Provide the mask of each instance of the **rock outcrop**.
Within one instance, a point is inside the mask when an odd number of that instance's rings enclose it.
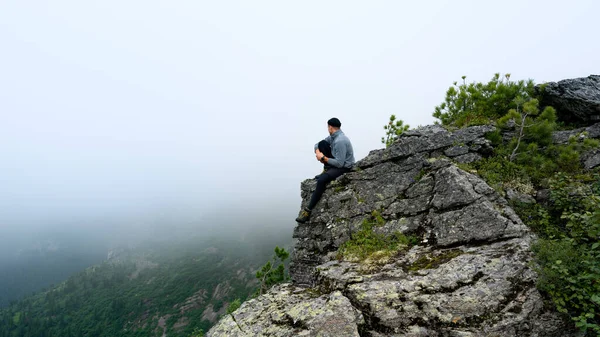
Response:
[[[540,90],[542,98],[541,103],[545,106],[553,106],[557,111],[558,118],[563,121],[588,125],[600,121],[600,75],[591,75],[585,78],[568,79],[557,82],[546,83],[541,91],[542,86],[536,87]]]
[[[571,137],[575,137],[576,141],[581,141],[586,138],[591,138],[600,139],[600,123],[597,123],[590,126],[571,130],[558,131],[553,133],[552,137],[555,144],[568,144]],[[582,154],[581,159],[581,163],[584,168],[588,170],[592,169],[600,165],[600,149],[593,149]]]
[[[568,144],[570,137],[579,137],[600,138],[600,123],[597,123],[590,126],[571,130],[557,131],[552,134],[553,143],[558,144]]]
[[[356,165],[356,169],[332,182],[314,211],[309,223],[296,225],[294,236],[297,240],[290,268],[293,283],[275,287],[266,294],[245,302],[237,311],[223,319],[209,331],[208,336],[518,336],[565,336],[576,335],[566,329],[567,325],[558,314],[544,306],[541,296],[535,287],[536,275],[530,266],[533,235],[509,206],[507,201],[477,176],[461,169],[454,163],[474,161],[490,153],[491,147],[483,135],[495,129],[491,126],[479,126],[463,129],[452,133],[436,125],[407,132],[389,148],[373,151]],[[419,242],[408,250],[369,264],[336,260],[338,248],[359,231],[364,220],[370,218],[373,211],[377,211],[385,221],[373,229],[382,235],[393,235],[398,232],[417,237]],[[303,207],[307,202],[315,185],[314,179],[302,182]]]

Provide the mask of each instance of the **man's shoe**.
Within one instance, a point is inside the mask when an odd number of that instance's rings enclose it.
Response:
[[[300,216],[295,220],[299,223],[306,223],[309,219],[312,211],[306,208],[301,212]]]

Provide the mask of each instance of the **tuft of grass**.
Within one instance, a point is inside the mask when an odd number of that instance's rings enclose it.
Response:
[[[418,259],[411,265],[406,269],[409,271],[415,271],[425,269],[434,269],[443,264],[458,256],[462,255],[464,253],[458,249],[448,250],[437,255],[431,254],[427,254],[422,256]]]
[[[344,243],[338,250],[337,259],[344,260],[371,263],[375,262],[379,264],[387,262],[392,256],[398,252],[407,250],[419,240],[411,236],[407,236],[400,232],[396,232],[391,235],[385,235],[377,233],[373,230],[376,227],[380,227],[384,225],[386,221],[378,211],[373,211],[370,217],[364,220],[361,225],[361,229],[352,235],[352,238]]]

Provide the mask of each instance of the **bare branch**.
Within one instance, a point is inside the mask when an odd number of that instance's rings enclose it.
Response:
[[[513,150],[509,159],[510,162],[514,162],[513,161],[517,153],[517,151],[520,145],[521,139],[523,138],[524,132],[523,133],[524,130],[525,120],[527,116],[527,114],[522,115],[522,119],[520,131],[516,147]]]

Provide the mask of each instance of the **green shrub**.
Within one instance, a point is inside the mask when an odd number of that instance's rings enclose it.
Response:
[[[374,228],[383,226],[385,222],[378,211],[373,211],[370,218],[363,221],[361,225],[361,229],[353,234],[351,238],[339,247],[338,252],[337,259],[346,259],[363,261],[377,253],[380,255],[389,255],[401,250],[405,250],[418,243],[418,239],[415,237],[407,236],[399,232],[388,235],[380,234],[373,231]]]
[[[534,84],[532,80],[515,82],[510,80],[510,74],[506,74],[502,78],[498,72],[488,83],[483,83],[479,82],[466,84],[466,75],[462,77],[463,83],[459,85],[456,81],[447,91],[445,101],[435,108],[433,116],[439,119],[443,125],[462,127],[473,125],[477,125],[486,124],[505,115],[509,109],[516,108],[514,101],[516,97],[522,97],[526,99],[533,97],[534,88]]]
[[[407,267],[407,271],[415,271],[425,269],[433,269],[453,259],[454,258],[463,254],[462,250],[456,249],[445,251],[436,255],[434,254],[426,254],[422,256],[418,259],[411,265]]]
[[[385,147],[389,147],[403,132],[407,131],[410,127],[407,123],[406,126],[402,120],[396,120],[396,115],[391,115],[388,124],[384,125],[384,130],[386,130],[385,136],[381,138],[381,142],[387,146]]]
[[[509,110],[507,114],[498,119],[497,123],[500,128],[507,128],[510,122],[516,127],[514,135],[508,147],[511,151],[509,161],[514,162],[518,155],[522,159],[533,153],[537,152],[540,146],[549,146],[552,142],[552,133],[556,128],[556,111],[551,107],[546,107],[540,115],[539,108],[539,103],[537,99],[531,99],[527,100],[519,96],[512,101],[517,107]]]
[[[570,138],[568,144],[552,144],[552,132],[559,128],[556,119],[556,113],[552,107],[546,107],[540,112],[537,99],[533,96],[533,81],[512,82],[507,74],[502,80],[497,73],[489,83],[466,83],[464,76],[462,85],[455,84],[447,91],[445,101],[435,109],[434,116],[448,127],[459,127],[488,123],[497,125],[499,129],[486,135],[496,149],[490,157],[461,167],[471,172],[476,171],[488,184],[502,194],[508,187],[522,193],[531,194],[540,189],[550,189],[550,199],[543,203],[527,204],[516,202],[510,203],[524,222],[541,238],[534,247],[534,262],[539,275],[538,288],[548,295],[558,310],[572,318],[578,327],[590,333],[600,334],[600,176],[583,170],[580,162],[581,154],[600,145],[598,140],[591,139],[584,133]],[[573,126],[560,124],[561,128],[568,129]],[[513,136],[505,140],[507,132]]]
[[[227,314],[231,314],[237,310],[241,305],[241,300],[238,298],[236,299],[230,303],[227,309]]]
[[[600,223],[598,215],[600,211],[600,195],[595,194],[591,186],[580,181],[580,180],[559,171],[550,181],[551,189],[551,211],[556,216],[560,217],[561,223],[564,227],[565,236],[574,239],[580,244],[591,244],[597,242],[600,237]]]
[[[505,185],[509,185],[513,187],[518,187],[515,189],[524,192],[519,186],[531,186],[531,180],[525,168],[520,165],[511,162],[500,156],[492,156],[471,164],[472,166],[483,179],[491,186],[498,191],[502,192]]]
[[[579,245],[572,239],[565,238],[557,240],[539,240],[534,247],[538,264],[538,288],[550,295],[558,310],[572,317],[578,327],[584,330],[591,330],[600,336],[600,282],[600,250],[597,242],[591,246]]]
[[[274,249],[274,255],[271,260],[261,267],[261,269],[256,272],[256,277],[259,281],[259,285],[258,294],[262,295],[263,294],[274,285],[285,281],[289,278],[285,271],[285,262],[289,257],[289,253],[283,248],[276,247]]]
[[[204,332],[203,330],[199,328],[195,328],[193,332],[191,333],[193,334],[189,336],[191,337],[202,337],[204,336]]]
[[[501,130],[495,130],[495,131],[487,133],[485,136],[486,139],[490,140],[492,146],[497,146],[501,144],[502,144],[502,135],[500,131]]]
[[[600,237],[600,195],[595,187],[599,180],[597,175],[559,172],[547,180],[550,190],[550,199],[546,205],[537,204],[533,205],[513,204],[515,210],[524,222],[540,235],[541,239],[534,245],[535,265],[539,275],[538,288],[549,295],[558,310],[570,316],[579,328],[600,334],[600,257],[599,241]]]

